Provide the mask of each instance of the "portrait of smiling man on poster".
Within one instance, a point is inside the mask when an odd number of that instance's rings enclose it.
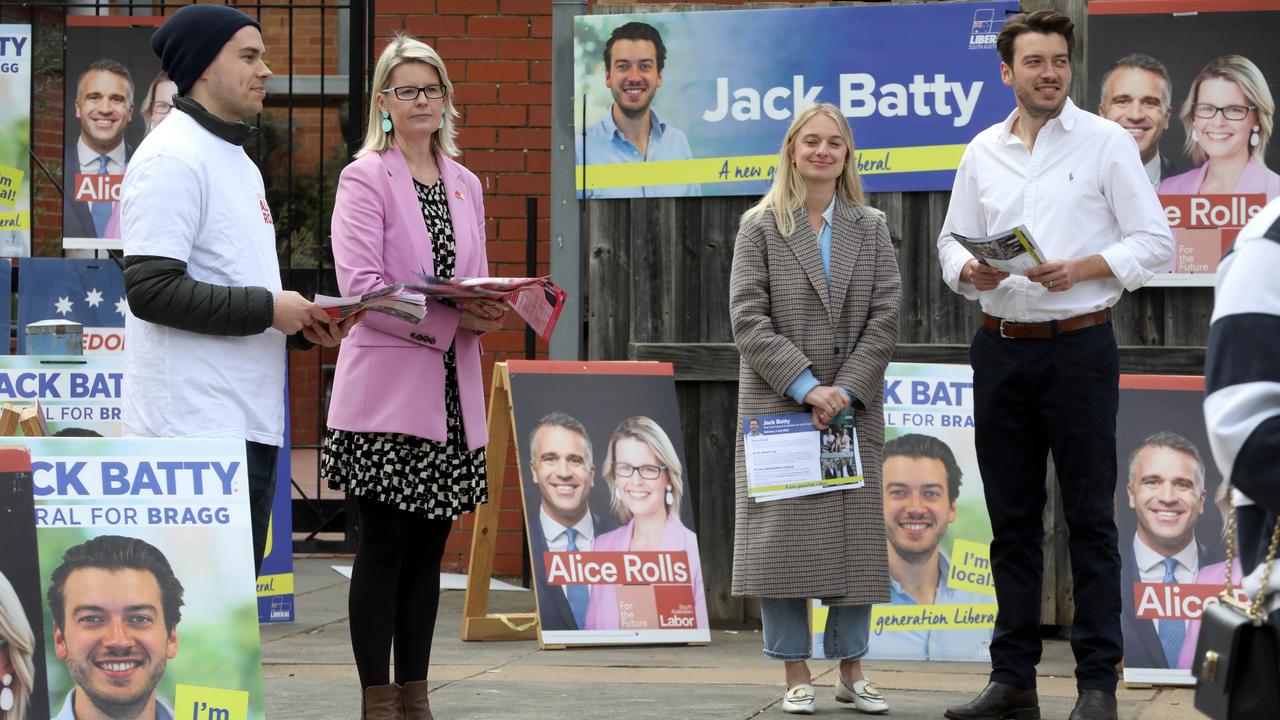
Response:
[[[157,697],[156,690],[169,661],[176,657],[179,647],[177,628],[183,603],[183,590],[163,552],[143,540],[106,534],[69,548],[62,556],[62,563],[53,571],[47,599],[53,626],[53,641],[55,656],[64,662],[74,684],[53,720],[174,720],[170,705]]]
[[[637,21],[624,24],[613,30],[604,48],[605,80],[613,101],[604,117],[585,131],[585,138],[578,138],[576,163],[609,164],[692,159],[692,154],[686,133],[664,121],[651,107],[661,86],[668,51],[659,32],[653,25]],[[651,187],[588,190],[583,197],[589,199],[644,196],[695,196],[701,194],[700,184],[685,184]]]

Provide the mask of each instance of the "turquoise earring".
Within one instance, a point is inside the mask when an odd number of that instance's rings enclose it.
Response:
[[[385,133],[391,133],[393,129],[393,126],[389,116],[389,112],[385,110],[382,110],[381,130]]]

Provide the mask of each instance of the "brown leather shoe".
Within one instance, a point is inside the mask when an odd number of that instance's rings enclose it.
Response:
[[[950,720],[1039,720],[1040,716],[1037,692],[1033,689],[1019,689],[1003,683],[991,682],[969,703],[947,709],[943,715]]]
[[[428,694],[429,690],[427,680],[407,682],[403,686],[404,712],[403,717],[407,720],[434,720],[429,704]]]
[[[393,684],[372,686],[364,689],[362,703],[361,720],[404,720],[405,716],[404,703],[400,686]]]
[[[1068,720],[1117,720],[1118,715],[1116,698],[1114,694],[1098,690],[1081,690]]]

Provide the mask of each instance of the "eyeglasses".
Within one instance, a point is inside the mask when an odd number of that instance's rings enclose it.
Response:
[[[429,99],[439,99],[445,97],[446,93],[446,86],[438,85],[431,85],[423,87],[403,86],[381,90],[382,94],[391,93],[399,100],[409,102],[415,101],[420,93]]]
[[[1233,121],[1240,121],[1246,119],[1250,111],[1257,110],[1257,106],[1232,105],[1221,107],[1206,103],[1198,103],[1193,106],[1193,116],[1202,119],[1213,119],[1220,111],[1225,119]]]
[[[641,478],[647,480],[654,480],[658,479],[663,471],[667,469],[664,465],[648,465],[634,466],[627,463],[619,462],[615,462],[613,466],[614,476],[622,478],[629,478],[638,472]]]
[[[155,115],[166,115],[169,113],[173,106],[169,103],[161,101],[155,101],[152,106],[152,113]]]

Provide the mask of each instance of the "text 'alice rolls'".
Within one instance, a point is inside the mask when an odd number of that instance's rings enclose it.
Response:
[[[586,585],[605,584],[656,585],[691,582],[691,574],[686,551],[650,551],[646,552],[545,552],[544,557],[548,585]]]

